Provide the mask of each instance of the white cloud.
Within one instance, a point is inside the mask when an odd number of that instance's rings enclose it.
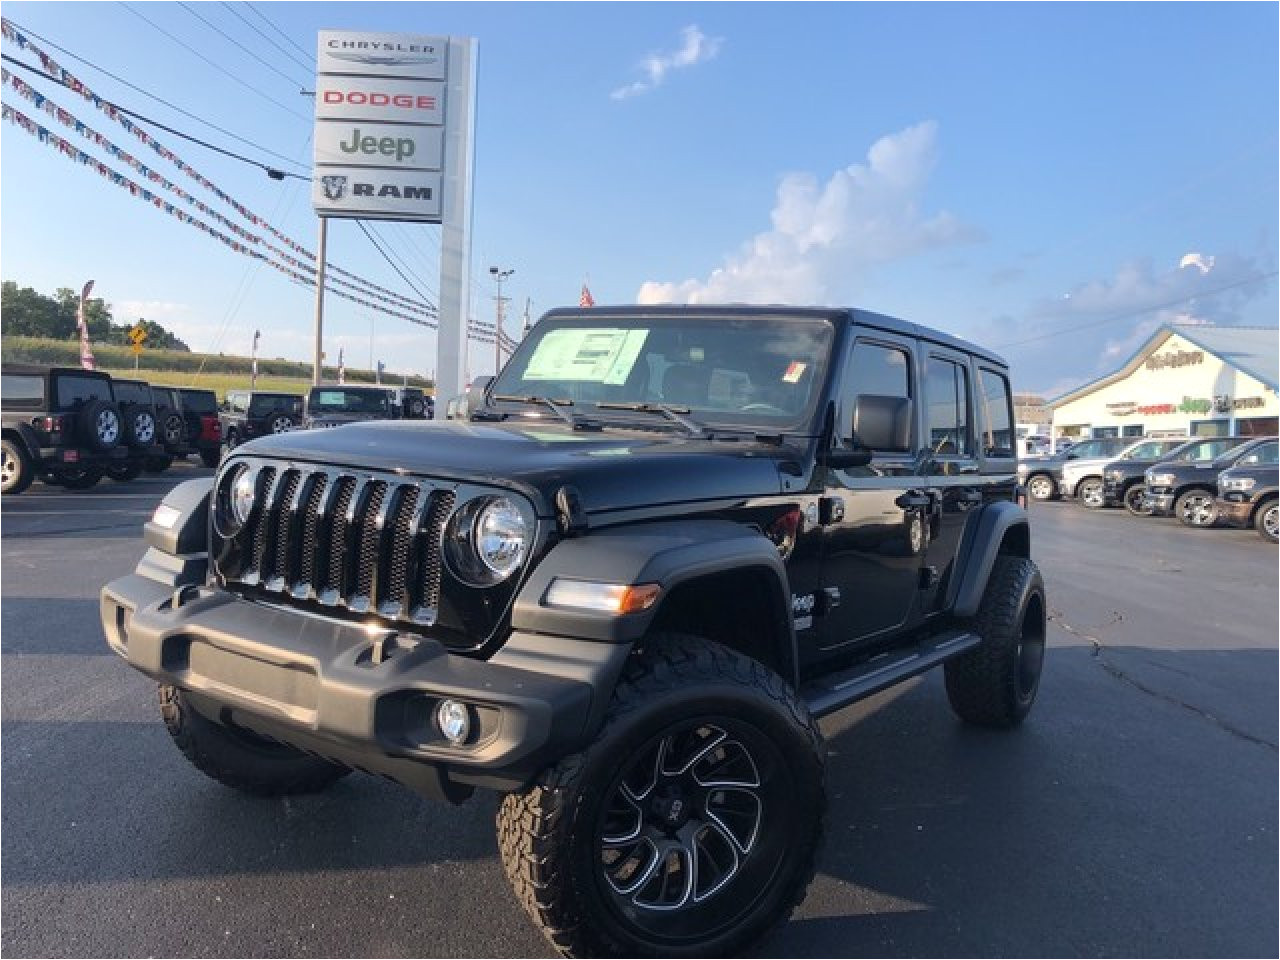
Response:
[[[935,248],[976,239],[978,233],[944,210],[930,215],[921,211],[924,189],[936,160],[936,123],[924,122],[879,139],[868,151],[866,162],[838,170],[822,185],[812,173],[789,174],[780,182],[771,216],[773,228],[755,236],[704,280],[688,279],[681,282],[645,282],[636,297],[642,303],[685,302],[821,303],[842,298],[857,279],[875,266]]]
[[[611,94],[612,99],[619,100],[642,94],[659,86],[665,81],[667,74],[673,70],[687,68],[713,59],[718,53],[723,43],[723,38],[708,37],[694,24],[681,30],[682,46],[672,53],[652,53],[640,65],[644,78],[614,90]]]

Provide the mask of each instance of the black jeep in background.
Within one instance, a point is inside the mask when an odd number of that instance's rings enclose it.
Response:
[[[391,394],[393,410],[397,411],[396,416],[403,419],[434,419],[434,399],[419,387],[402,386],[388,388]]]
[[[1209,527],[1214,524],[1217,514],[1215,500],[1218,494],[1217,481],[1222,472],[1269,444],[1273,445],[1277,442],[1275,437],[1262,437],[1239,443],[1208,462],[1196,461],[1163,462],[1147,469],[1144,474],[1148,504],[1154,516],[1176,516],[1183,524],[1194,527]]]
[[[1254,527],[1267,541],[1277,542],[1280,531],[1280,509],[1277,504],[1278,489],[1280,485],[1280,444],[1274,440],[1255,446],[1231,467],[1220,474],[1217,482],[1218,496],[1215,504],[1216,520],[1230,527]]]
[[[121,415],[123,443],[128,447],[128,459],[123,463],[109,465],[106,469],[107,475],[117,481],[129,481],[140,475],[146,466],[164,454],[159,421],[150,385],[143,380],[113,378],[113,390]]]
[[[195,452],[206,467],[215,467],[220,462],[222,438],[216,395],[212,390],[186,387],[158,387],[153,389],[163,391],[172,405],[164,422],[164,444],[170,456],[185,457]]]
[[[697,306],[553,310],[538,323],[471,411],[471,421],[385,422],[270,435],[231,452],[215,476],[175,486],[144,530],[148,549],[136,572],[104,587],[100,614],[110,648],[159,682],[162,714],[177,747],[204,774],[251,794],[319,791],[357,768],[458,803],[479,787],[507,792],[497,814],[498,852],[520,902],[556,948],[569,955],[717,955],[753,947],[803,899],[821,840],[827,757],[817,719],[939,665],[951,706],[962,720],[984,727],[1015,728],[1031,711],[1045,654],[1047,603],[1019,485],[1008,368],[991,352],[927,328],[859,310]],[[336,407],[354,388],[320,387],[311,392]]]
[[[5,363],[0,374],[3,414],[2,421],[3,462],[0,466],[0,492],[11,494],[23,492],[36,478],[74,490],[85,489],[97,483],[109,466],[126,464],[129,459],[120,407],[116,404],[111,379],[106,373],[75,368]]]
[[[387,387],[377,386],[324,385],[312,387],[307,396],[303,424],[306,429],[333,427],[360,421],[393,419],[398,415],[392,404],[392,396]]]
[[[1155,458],[1142,457],[1112,461],[1102,467],[1103,497],[1107,507],[1123,504],[1130,513],[1137,516],[1149,516],[1152,508],[1147,504],[1144,477],[1146,469],[1158,463],[1210,462],[1218,456],[1248,439],[1244,437],[1203,437],[1189,440]]]
[[[303,398],[296,394],[260,391],[227,391],[225,402],[220,416],[222,436],[229,450],[240,444],[260,436],[283,432],[301,427],[303,422]]]

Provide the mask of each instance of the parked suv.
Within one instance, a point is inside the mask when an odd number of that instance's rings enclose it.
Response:
[[[434,419],[434,403],[433,398],[418,387],[403,386],[388,388],[392,396],[392,405],[397,417],[407,419]]]
[[[1280,444],[1273,440],[1254,447],[1231,467],[1220,474],[1218,480],[1218,496],[1215,506],[1217,518],[1228,526],[1237,527],[1253,526],[1266,539],[1276,543],[1280,529],[1280,509],[1277,505],[1277,493],[1280,482],[1278,467],[1280,460]]]
[[[228,391],[221,415],[222,434],[228,448],[234,448],[241,443],[259,436],[283,432],[301,427],[303,420],[303,398],[298,394],[258,391]]]
[[[338,426],[358,421],[392,419],[395,415],[390,392],[387,388],[378,386],[323,385],[312,387],[307,396],[303,426],[308,429]]]
[[[1110,462],[1102,468],[1103,482],[1103,497],[1107,507],[1123,504],[1130,513],[1137,516],[1149,516],[1152,510],[1147,501],[1144,477],[1147,468],[1161,462],[1208,462],[1247,439],[1246,437],[1203,437],[1189,440],[1184,439],[1176,441],[1179,445],[1160,456],[1134,456]]]
[[[1095,509],[1107,506],[1104,493],[1104,468],[1116,458],[1110,455],[1070,459],[1063,465],[1059,491],[1064,496],[1077,498],[1084,506]],[[1118,460],[1122,462],[1132,459],[1156,461],[1164,458],[1160,455],[1170,452],[1183,442],[1178,439],[1145,439],[1131,443],[1118,453]]]
[[[171,387],[172,394],[176,396],[178,406],[175,411],[181,418],[183,437],[179,448],[181,457],[196,452],[206,467],[216,467],[220,459],[222,438],[216,395],[213,390],[185,387]]]
[[[519,900],[559,951],[574,955],[722,954],[754,945],[804,897],[822,832],[825,751],[817,719],[939,665],[955,713],[978,726],[1015,727],[1029,714],[1044,658],[1047,603],[1018,486],[1009,371],[995,354],[933,330],[858,310],[696,306],[552,310],[521,343],[468,422],[374,423],[273,435],[230,453],[216,476],[174,487],[145,528],[149,548],[136,572],[104,587],[101,618],[111,649],[160,682],[162,713],[178,748],[205,774],[246,792],[278,794],[320,789],[357,768],[457,802],[478,786],[508,792],[498,812],[498,852]]]
[[[0,469],[0,490],[5,494],[21,493],[37,478],[75,490],[85,489],[97,483],[108,466],[126,463],[129,455],[124,443],[123,420],[114,395],[111,378],[105,373],[77,368],[5,363],[0,371],[2,391],[2,431],[3,459]]]
[[[1031,499],[1044,501],[1057,498],[1060,494],[1064,466],[1071,460],[1105,458],[1111,459],[1117,456],[1127,447],[1135,442],[1134,438],[1092,438],[1075,444],[1063,452],[1050,457],[1030,458],[1019,461],[1017,468],[1018,479],[1026,485]]]
[[[159,424],[150,385],[143,380],[113,378],[113,392],[121,414],[122,438],[128,450],[128,460],[107,466],[106,472],[114,481],[125,482],[134,479],[142,473],[145,466],[163,454]]]
[[[1148,502],[1154,515],[1165,516],[1172,514],[1187,526],[1204,527],[1212,526],[1216,517],[1215,499],[1218,493],[1217,482],[1219,474],[1262,446],[1276,442],[1276,437],[1255,439],[1236,445],[1208,463],[1184,461],[1158,464],[1146,470],[1144,475]]]

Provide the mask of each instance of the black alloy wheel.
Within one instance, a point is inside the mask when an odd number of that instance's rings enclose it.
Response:
[[[1147,500],[1145,484],[1132,484],[1124,493],[1124,504],[1129,513],[1135,516],[1150,517],[1153,513],[1154,509]]]

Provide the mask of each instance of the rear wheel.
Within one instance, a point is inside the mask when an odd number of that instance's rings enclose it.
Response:
[[[212,721],[195,709],[188,694],[177,687],[160,684],[159,699],[164,722],[175,744],[187,759],[201,772],[227,786],[252,794],[273,796],[316,792],[327,787],[350,772],[348,768],[313,756],[239,728],[226,726]]]
[[[1047,501],[1053,498],[1056,492],[1055,485],[1051,476],[1047,474],[1040,473],[1032,475],[1028,480],[1027,485],[1028,494],[1033,500],[1042,501]]]
[[[1046,607],[1042,577],[1031,559],[999,554],[994,565],[973,628],[983,639],[979,646],[946,662],[944,670],[948,698],[955,713],[966,722],[981,726],[1005,728],[1019,724],[1029,712],[1037,694],[1042,671],[1046,636]]]
[[[1102,478],[1090,477],[1082,481],[1078,487],[1077,494],[1080,501],[1084,506],[1093,509],[1099,509],[1105,507],[1105,494]]]
[[[22,444],[6,437],[0,443],[2,454],[0,461],[0,494],[19,494],[26,490],[33,481],[35,472],[31,460]]]
[[[106,474],[113,480],[119,482],[128,482],[133,480],[140,476],[143,470],[143,466],[138,463],[129,463],[127,464],[110,466],[106,468]]]
[[[77,491],[89,489],[97,484],[103,475],[103,468],[98,466],[84,466],[80,467],[63,468],[57,475],[57,482],[68,489]]]
[[[1182,493],[1177,499],[1175,505],[1175,515],[1183,524],[1194,527],[1211,527],[1216,520],[1216,509],[1214,503],[1214,495],[1211,491],[1201,488],[1195,488]]]
[[[1150,517],[1154,510],[1149,504],[1146,497],[1146,489],[1144,484],[1133,484],[1124,493],[1124,504],[1129,513],[1136,516]]]
[[[632,660],[616,689],[603,727],[591,745],[544,771],[529,788],[505,797],[496,820],[503,867],[525,909],[556,948],[569,956],[720,955],[751,945],[792,912],[812,877],[824,806],[824,749],[816,724],[782,679],[758,663],[710,641],[669,634],[646,641],[646,650]]]
[[[1275,543],[1280,535],[1280,506],[1277,501],[1273,499],[1259,508],[1255,514],[1254,523],[1255,527],[1261,536]]]

